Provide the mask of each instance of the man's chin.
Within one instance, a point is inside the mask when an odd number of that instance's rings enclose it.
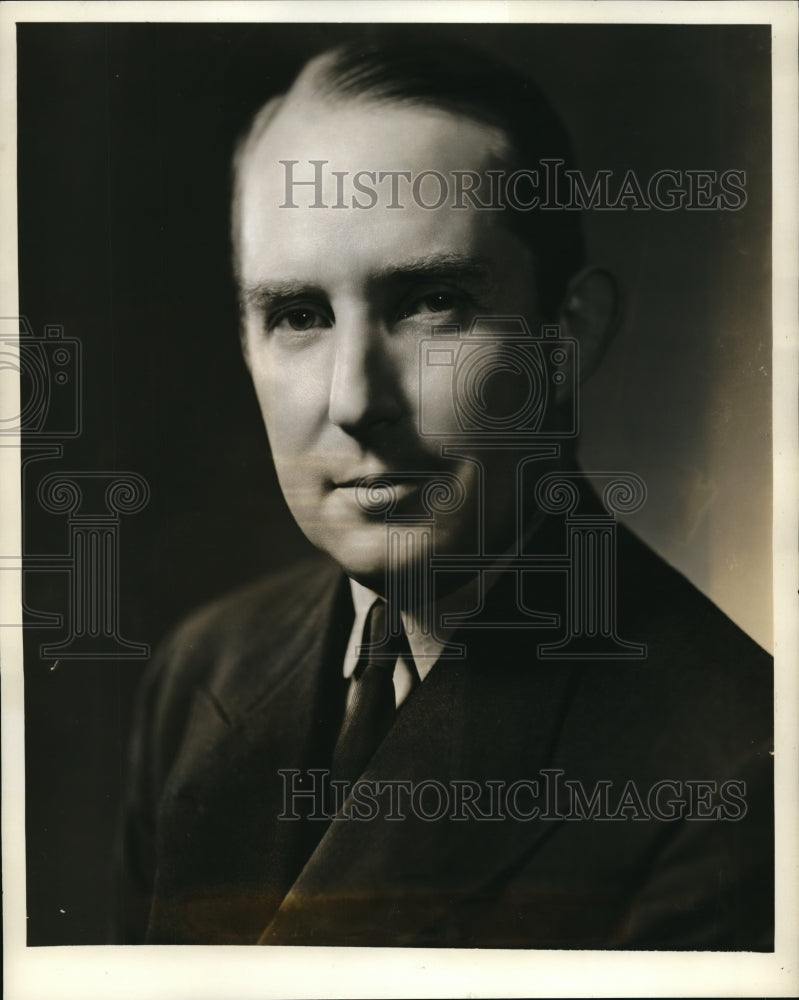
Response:
[[[387,593],[389,575],[419,577],[424,552],[429,546],[428,534],[420,530],[419,526],[413,526],[381,522],[344,528],[340,525],[325,531],[305,531],[311,542],[337,562],[348,576],[377,593]],[[389,533],[389,527],[399,529]]]

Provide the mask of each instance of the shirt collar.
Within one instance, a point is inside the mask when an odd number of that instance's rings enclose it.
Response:
[[[435,635],[421,629],[417,618],[409,612],[401,611],[401,617],[419,680],[424,680],[435,663],[455,630],[455,626],[437,626]],[[379,595],[350,577],[350,581],[355,616],[350,642],[344,664],[344,677],[350,678],[358,662],[357,648],[361,644],[364,626],[369,609]],[[472,579],[458,589],[436,601],[432,620],[440,622],[442,614],[450,614],[469,611],[474,608],[478,596],[479,578],[476,574]]]
[[[400,614],[419,679],[423,681],[441,654],[449,639],[457,627],[437,625],[435,637],[428,631],[423,631],[412,614],[404,611]],[[436,601],[431,620],[440,623],[443,615],[455,615],[472,610],[478,602],[480,585],[484,586],[483,597],[497,579],[496,573],[485,572],[473,576],[465,584]],[[371,606],[380,595],[349,577],[355,616],[344,664],[344,677],[350,679],[358,663],[358,648],[361,644],[366,618]],[[540,527],[544,519],[543,512],[539,512],[528,523],[522,539],[503,554],[510,555],[522,553],[525,544]],[[486,570],[491,570],[490,558]]]

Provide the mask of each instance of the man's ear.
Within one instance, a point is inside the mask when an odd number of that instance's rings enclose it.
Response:
[[[585,381],[599,365],[620,323],[621,312],[619,290],[615,279],[607,270],[591,266],[577,273],[570,282],[558,318],[563,334],[578,340],[580,355],[579,385]]]

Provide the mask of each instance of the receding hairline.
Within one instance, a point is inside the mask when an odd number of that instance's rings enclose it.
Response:
[[[332,49],[324,52],[308,61],[288,89],[266,101],[254,115],[236,145],[233,158],[234,177],[238,175],[249,154],[262,138],[281,112],[297,108],[320,106],[335,108],[354,106],[372,107],[381,105],[402,108],[424,108],[467,119],[496,131],[507,144],[507,156],[514,145],[508,126],[479,114],[476,109],[458,106],[442,97],[388,93],[366,85],[362,89],[354,86],[341,86],[336,76],[336,62],[340,49]]]
[[[573,147],[565,124],[537,84],[524,72],[486,50],[458,45],[422,51],[395,44],[392,36],[375,44],[347,43],[326,50],[307,61],[288,90],[266,102],[254,116],[236,146],[232,166],[232,259],[237,284],[240,277],[241,188],[244,163],[280,113],[289,106],[377,106],[434,110],[475,123],[501,137],[495,156],[499,164],[511,170],[529,167],[547,157],[572,169],[576,167]],[[508,224],[530,249],[536,262],[536,282],[547,315],[554,316],[571,278],[585,263],[586,252],[580,214],[529,211],[508,210]],[[562,171],[556,184],[565,184]],[[486,90],[486,78],[494,82]]]
[[[248,126],[236,142],[232,158],[231,236],[234,273],[238,282],[240,275],[240,213],[243,173],[248,159],[281,113],[322,105],[332,109],[347,106],[373,107],[383,105],[401,108],[423,108],[440,111],[455,117],[459,116],[495,130],[506,146],[501,155],[502,159],[510,159],[513,143],[507,128],[484,120],[476,114],[470,114],[468,110],[448,106],[447,102],[428,98],[388,94],[366,90],[342,90],[330,84],[331,78],[330,71],[334,65],[338,50],[324,52],[310,60],[303,68],[288,90],[267,100],[254,114]]]

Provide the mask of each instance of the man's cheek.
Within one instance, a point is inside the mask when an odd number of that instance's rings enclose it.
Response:
[[[416,427],[421,435],[434,440],[440,435],[455,433],[459,430],[453,396],[453,370],[449,365],[422,365],[413,392],[409,393],[410,406],[414,413]]]
[[[275,455],[273,450],[274,463],[282,493],[289,509],[301,526],[305,526],[309,520],[313,520],[317,517],[322,496],[321,483],[305,463],[296,459],[288,452],[279,452]]]
[[[270,440],[275,444],[279,442],[290,443],[294,447],[307,446],[309,437],[318,420],[319,402],[315,394],[302,392],[302,383],[289,372],[285,372],[280,380],[271,379],[257,387],[257,396]]]

